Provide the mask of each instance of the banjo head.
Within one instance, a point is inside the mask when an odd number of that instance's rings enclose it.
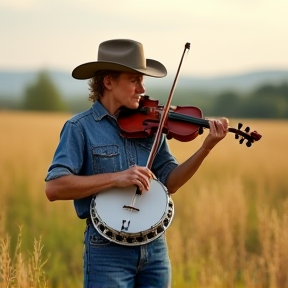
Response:
[[[124,245],[141,245],[152,241],[162,235],[171,223],[174,213],[174,204],[165,186],[156,179],[152,179],[150,185],[150,189],[144,192],[140,195],[136,194],[137,187],[132,186],[123,188],[114,188],[106,190],[96,194],[91,201],[90,209],[91,219],[94,226],[99,233],[106,238],[116,243]]]

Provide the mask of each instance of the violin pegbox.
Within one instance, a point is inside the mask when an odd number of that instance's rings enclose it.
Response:
[[[243,125],[242,123],[238,123],[238,129],[230,128],[229,127],[229,131],[235,133],[235,139],[239,139],[240,137],[239,144],[243,144],[245,140],[247,140],[246,145],[247,147],[251,147],[254,142],[260,140],[262,136],[256,131],[250,132],[250,127],[247,126],[242,132],[241,127],[242,129]]]
[[[235,135],[235,139],[239,139],[239,137],[241,139],[239,141],[239,144],[243,144],[243,143],[245,139],[245,137],[243,136],[240,137],[239,134],[236,133]],[[238,130],[240,131],[243,126],[243,124],[242,123],[238,123]],[[247,126],[244,130],[247,134],[250,130],[250,127]],[[248,139],[246,145],[248,147],[250,147],[252,144]]]

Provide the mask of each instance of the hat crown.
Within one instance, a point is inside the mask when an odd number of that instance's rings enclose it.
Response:
[[[80,65],[75,68],[72,72],[72,76],[76,79],[88,79],[94,77],[96,72],[103,70],[118,71],[122,72],[135,73],[139,73],[147,76],[156,77],[162,77],[166,76],[167,72],[165,66],[161,63],[155,60],[151,59],[145,59],[144,53],[144,49],[141,43],[133,40],[127,39],[114,39],[103,42],[99,45],[98,52],[98,56],[97,61],[88,62]]]
[[[146,69],[146,61],[142,44],[138,42],[133,40],[123,39],[117,39],[113,40],[110,40],[103,42],[99,45],[98,54],[98,61],[102,62],[111,62],[116,63],[127,66],[136,68],[137,69]]]

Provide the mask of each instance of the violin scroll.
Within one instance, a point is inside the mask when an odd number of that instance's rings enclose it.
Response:
[[[235,133],[235,139],[239,139],[240,138],[239,143],[239,144],[243,144],[244,141],[247,140],[246,145],[247,147],[251,147],[252,145],[255,141],[259,141],[262,137],[257,131],[254,131],[250,132],[250,127],[247,126],[243,132],[241,129],[243,125],[242,123],[238,123],[238,129],[233,128],[229,127],[228,130],[230,132]],[[240,137],[241,136],[241,139]]]

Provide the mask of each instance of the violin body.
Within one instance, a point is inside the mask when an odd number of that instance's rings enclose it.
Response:
[[[194,139],[203,132],[200,126],[194,123],[183,120],[181,121],[182,117],[177,117],[174,120],[171,115],[179,115],[202,118],[202,112],[199,108],[192,106],[176,106],[174,107],[170,107],[168,114],[168,119],[166,120],[163,133],[167,134],[167,139],[173,138],[182,142],[190,141]]]
[[[143,138],[152,137],[157,131],[159,125],[161,114],[163,110],[163,106],[160,106],[158,100],[152,100],[146,95],[141,97],[138,109],[134,110],[129,109],[120,111],[118,118],[118,123],[120,127],[122,136],[126,138]],[[182,142],[190,141],[196,138],[199,133],[199,125],[187,121],[182,119],[182,115],[190,117],[195,117],[202,118],[202,112],[199,108],[191,106],[177,106],[169,108],[168,116],[165,121],[162,133],[166,134],[167,139],[173,138]],[[178,118],[174,116],[178,114]]]

